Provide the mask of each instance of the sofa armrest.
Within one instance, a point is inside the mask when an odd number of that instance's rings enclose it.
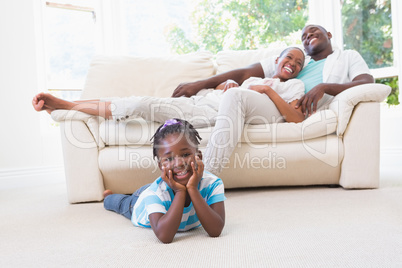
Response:
[[[352,114],[348,125],[343,136],[344,156],[341,166],[340,185],[345,188],[378,188],[379,184],[380,148],[380,104],[376,102],[362,102],[357,104]]]
[[[98,161],[99,149],[98,145],[93,135],[86,124],[80,120],[68,120],[60,122],[61,136],[63,151],[66,182],[68,199],[69,203],[74,203],[94,201],[99,201],[103,200],[103,192],[104,190],[103,177],[99,169]]]
[[[90,115],[79,111],[71,110],[55,110],[50,114],[53,120],[60,123],[63,122],[68,125],[71,125],[75,121],[80,121],[86,124],[94,138],[99,148],[104,148],[105,144],[100,137],[99,128],[100,124],[106,120],[102,117]]]
[[[87,122],[93,116],[79,111],[73,110],[53,110],[51,114],[52,119],[57,122],[60,122],[68,120],[74,120]]]
[[[338,136],[342,136],[346,129],[350,120],[351,115],[355,106],[361,102],[381,102],[389,95],[391,91],[391,87],[381,84],[365,84],[350,88],[346,90],[334,97],[329,105],[329,109],[333,110],[337,114],[338,118],[338,122],[337,131]]]

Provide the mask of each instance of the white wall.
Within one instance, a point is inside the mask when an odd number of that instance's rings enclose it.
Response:
[[[35,32],[35,26],[38,22],[34,10],[38,9],[38,1],[26,0],[14,0],[12,1],[0,1],[0,89],[1,111],[2,115],[0,137],[0,171],[24,169],[41,166],[61,165],[61,155],[47,155],[48,147],[60,148],[60,142],[53,137],[52,131],[43,131],[45,124],[43,116],[34,111],[31,105],[32,97],[43,88],[44,70],[38,66],[41,50],[37,43]]]

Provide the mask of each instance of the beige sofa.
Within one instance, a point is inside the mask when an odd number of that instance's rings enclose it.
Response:
[[[322,106],[321,110],[301,123],[279,123],[263,125],[246,125],[242,139],[232,156],[229,166],[220,175],[226,188],[304,185],[339,185],[345,188],[376,188],[379,184],[379,148],[380,114],[379,103],[391,92],[389,87],[377,84],[369,84],[352,88],[340,94]],[[160,124],[137,118],[130,118],[119,122],[86,115],[80,112],[59,110],[52,113],[53,119],[60,122],[69,203],[101,201],[104,189],[109,189],[117,193],[131,193],[139,187],[152,181],[160,175],[156,163],[153,159],[150,138]],[[93,59],[81,99],[120,97],[134,95],[148,95],[168,98],[179,83],[201,79],[225,71],[257,62],[263,58],[276,56],[280,50],[276,49],[264,49],[253,51],[223,51],[214,56],[209,51],[179,56],[163,57],[98,56]],[[202,137],[201,150],[205,149],[212,126],[198,129]]]

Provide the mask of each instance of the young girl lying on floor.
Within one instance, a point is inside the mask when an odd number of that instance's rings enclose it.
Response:
[[[185,231],[202,226],[211,237],[216,237],[220,235],[225,224],[224,193],[224,186],[222,180],[208,172],[204,172],[204,166],[202,160],[202,155],[198,148],[200,137],[198,133],[191,124],[184,120],[176,119],[170,119],[160,126],[153,137],[153,154],[157,159],[159,167],[162,172],[161,176],[151,184],[143,186],[132,195],[114,194],[109,190],[104,191],[104,205],[105,209],[114,211],[130,219],[135,226],[147,227],[152,229],[160,241],[164,243],[171,243],[177,231]]]

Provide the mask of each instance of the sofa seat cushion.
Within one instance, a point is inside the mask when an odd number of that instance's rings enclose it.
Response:
[[[241,138],[241,142],[246,143],[266,143],[283,142],[302,141],[324,136],[335,132],[337,125],[337,118],[334,111],[330,110],[323,110],[311,116],[301,123],[282,123],[251,125],[246,125]],[[104,144],[109,146],[122,145],[130,145],[135,146],[148,145],[152,143],[150,139],[160,125],[160,123],[146,121],[142,119],[136,118],[118,122],[110,120],[103,121],[99,127],[99,135]],[[202,147],[206,146],[212,130],[212,126],[205,128],[197,128],[202,138],[200,146]]]

